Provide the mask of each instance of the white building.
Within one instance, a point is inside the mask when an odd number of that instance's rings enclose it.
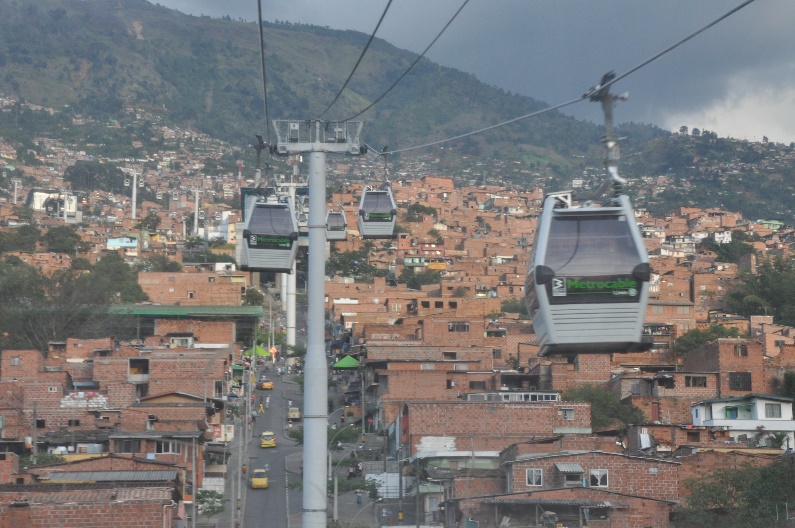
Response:
[[[729,430],[731,438],[739,442],[750,442],[756,440],[762,445],[771,446],[772,435],[779,433],[786,433],[786,438],[781,447],[787,449],[795,448],[795,420],[793,420],[793,398],[751,393],[747,395],[704,400],[691,405],[691,417],[693,426],[724,427]]]

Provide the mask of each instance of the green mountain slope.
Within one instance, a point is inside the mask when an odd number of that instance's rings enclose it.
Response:
[[[216,137],[238,143],[265,129],[257,24],[231,20],[189,16],[140,0],[48,0],[34,3],[0,0],[0,67],[0,91],[56,108],[66,105],[85,115],[119,115],[126,106],[150,109],[174,124],[195,127]],[[365,139],[369,144],[401,148],[460,134],[540,109],[545,105],[529,98],[512,95],[478,81],[474,76],[422,60],[394,91],[359,119],[366,120]],[[309,119],[318,118],[337,93],[366,43],[367,35],[312,26],[265,25],[269,117]],[[600,128],[553,112],[459,142],[463,154],[478,155],[511,148],[519,155],[524,148],[545,156],[544,151],[583,155],[598,146]],[[323,119],[345,119],[360,111],[383,93],[417,56],[376,39],[344,94]],[[663,132],[647,127],[654,136]]]

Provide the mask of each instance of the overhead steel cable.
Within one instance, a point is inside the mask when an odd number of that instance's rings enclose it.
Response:
[[[333,100],[319,116],[321,119],[337,101],[347,86],[362,60],[374,38],[390,7],[393,0],[389,0],[378,22],[362,52],[347,79]]]
[[[266,78],[265,55],[264,53],[265,49],[264,36],[261,0],[258,0],[258,15],[259,37],[260,56],[261,60],[262,83],[264,102],[266,137],[266,144],[270,146],[270,131],[268,106],[267,85]]]
[[[342,121],[349,121],[354,119],[361,115],[383,99],[413,68],[425,55],[447,29],[470,0],[465,0],[459,8],[433,40],[403,73],[385,92],[366,107],[356,114]]]
[[[687,36],[674,44],[656,54],[620,75],[602,85],[594,88],[583,97],[589,97],[600,89],[609,87],[619,81],[664,55],[719,23],[727,18],[755,1],[756,0],[747,0],[720,17]]]
[[[382,153],[387,155],[420,149],[460,139],[494,129],[571,105],[594,96],[601,90],[605,89],[623,79],[685,43],[701,33],[712,27],[755,1],[756,0],[746,0],[718,18],[634,67],[604,83],[592,88],[586,93],[575,99],[549,107],[545,109],[521,116],[483,128],[463,134],[424,144]]]

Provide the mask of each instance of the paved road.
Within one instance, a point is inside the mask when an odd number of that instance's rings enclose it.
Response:
[[[300,452],[302,447],[284,437],[288,401],[302,407],[301,393],[297,384],[284,382],[275,376],[270,376],[274,381],[274,390],[256,391],[255,402],[262,396],[270,395],[270,406],[263,414],[259,414],[253,426],[253,433],[247,449],[248,464],[251,469],[268,466],[269,472],[269,489],[246,489],[244,499],[243,528],[264,528],[287,527],[288,509],[291,515],[301,510],[301,489],[295,485],[300,479],[300,475],[288,473],[285,467],[285,457],[290,454]],[[262,431],[273,431],[276,435],[278,445],[274,448],[260,448],[259,437]]]

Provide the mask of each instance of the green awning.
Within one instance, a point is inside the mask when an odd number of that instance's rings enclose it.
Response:
[[[360,367],[360,362],[356,359],[350,356],[346,356],[332,365],[334,369],[352,369]]]
[[[256,355],[259,357],[264,356],[268,356],[269,352],[265,349],[259,345],[255,345],[257,346],[247,349],[244,353],[245,356],[251,356],[252,354],[252,349],[256,349]]]
[[[246,368],[241,365],[233,365],[233,370],[245,370],[243,369]]]

